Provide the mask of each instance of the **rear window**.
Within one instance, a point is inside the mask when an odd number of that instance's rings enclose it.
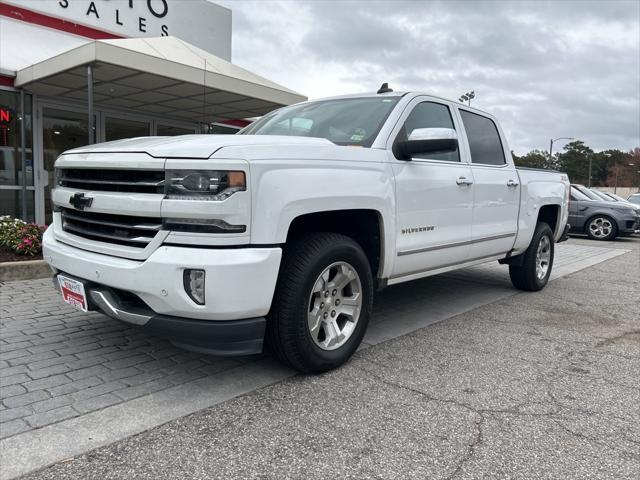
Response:
[[[460,110],[461,115],[469,143],[472,163],[491,165],[502,165],[506,164],[503,148],[497,128],[494,122],[489,118],[464,110]]]

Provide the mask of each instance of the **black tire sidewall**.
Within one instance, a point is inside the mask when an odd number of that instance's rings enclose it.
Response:
[[[548,282],[552,270],[555,253],[555,245],[553,236],[553,232],[549,226],[545,223],[540,223],[537,227],[530,247],[530,251],[527,259],[529,263],[528,267],[530,272],[531,278],[537,287],[538,290],[543,288]],[[541,279],[537,276],[536,270],[537,254],[537,250],[541,240],[544,236],[548,237],[550,244],[550,263],[545,277]]]
[[[291,290],[296,299],[293,308],[289,310],[292,314],[293,324],[284,325],[280,328],[294,329],[295,341],[300,359],[304,366],[304,370],[310,372],[320,372],[332,369],[346,362],[358,348],[365,334],[371,314],[373,299],[373,281],[369,262],[361,247],[354,241],[347,237],[333,234],[334,238],[331,243],[324,246],[319,253],[310,260],[301,265],[297,261],[295,250],[289,255],[284,263],[284,268],[296,268],[300,269],[304,279],[298,283],[279,286]],[[348,263],[355,269],[359,277],[362,289],[363,301],[359,319],[355,329],[350,338],[340,347],[334,350],[322,350],[312,339],[307,320],[309,302],[312,289],[317,278],[329,265],[340,261]]]
[[[372,299],[372,282],[368,260],[362,251],[352,245],[348,246],[338,246],[318,259],[312,269],[308,280],[304,286],[304,302],[302,312],[304,320],[304,337],[310,351],[321,361],[333,363],[338,362],[342,363],[353,354],[361,342],[365,334],[371,311]],[[359,319],[355,329],[351,336],[344,345],[334,350],[324,350],[314,343],[306,321],[308,305],[313,286],[317,278],[326,267],[340,260],[351,265],[356,271],[359,277],[362,289],[363,302]]]

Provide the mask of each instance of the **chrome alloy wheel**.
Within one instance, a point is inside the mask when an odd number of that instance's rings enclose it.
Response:
[[[334,350],[344,345],[354,332],[359,319],[362,307],[362,285],[358,274],[354,267],[343,261],[331,264],[320,274],[313,285],[308,307],[308,328],[314,343],[323,350]]]
[[[601,239],[605,238],[609,236],[613,228],[612,224],[607,218],[597,217],[590,222],[589,226],[589,230],[592,235],[597,238]]]
[[[549,267],[551,259],[551,241],[547,235],[542,236],[538,245],[536,256],[536,274],[537,278],[541,280],[544,279],[547,274]]]

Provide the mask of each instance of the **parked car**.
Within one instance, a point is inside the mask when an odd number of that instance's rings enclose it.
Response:
[[[608,192],[601,192],[603,193],[612,199],[616,201],[625,202],[629,203],[628,200],[614,193]]]
[[[633,207],[636,211],[640,212],[640,205],[633,203],[622,197],[614,193],[597,190],[597,192],[604,194],[607,197],[612,200],[620,203],[626,205]]]
[[[619,235],[626,235],[634,233],[640,226],[640,215],[633,206],[627,205],[620,202],[597,200],[592,200],[580,189],[573,185],[571,187],[569,215],[569,223],[571,227],[571,233],[586,233],[591,239],[602,240],[613,240]]]
[[[640,206],[632,203],[623,198],[607,192],[603,192],[599,190],[592,188],[588,188],[582,185],[572,184],[572,187],[578,188],[582,193],[588,196],[592,199],[598,201],[614,202],[620,205],[624,205],[632,207],[638,212],[640,213]]]
[[[628,202],[635,204],[640,205],[640,193],[630,195],[627,199]]]
[[[573,184],[572,182],[571,187],[579,191],[590,199],[596,201],[610,201],[608,200],[604,200],[589,188],[583,185],[579,184]]]
[[[354,353],[365,334],[376,289],[488,261],[507,263],[514,287],[534,292],[546,286],[554,260],[554,243],[566,239],[569,193],[567,174],[516,168],[498,121],[490,115],[455,102],[417,93],[396,93],[384,88],[376,94],[340,97],[289,106],[266,115],[235,135],[199,135],[129,139],[66,151],[56,162],[54,226],[45,233],[44,256],[54,270],[64,300],[83,310],[96,309],[116,319],[162,334],[179,346],[215,354],[251,354],[261,352],[265,336],[277,358],[302,372],[320,372],[339,366]]]

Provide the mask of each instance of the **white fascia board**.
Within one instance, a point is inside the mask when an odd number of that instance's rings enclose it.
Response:
[[[77,67],[91,63],[96,60],[96,42],[90,42],[63,53],[38,63],[32,65],[18,71],[16,75],[15,86],[19,87],[73,69]]]

